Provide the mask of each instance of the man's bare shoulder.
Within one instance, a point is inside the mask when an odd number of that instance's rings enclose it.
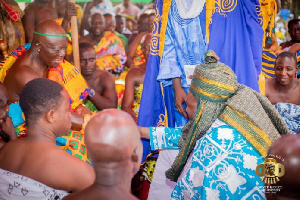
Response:
[[[295,79],[295,83],[297,84],[295,84],[297,89],[300,90],[300,79]],[[298,94],[300,94],[299,92]]]
[[[103,70],[97,69],[95,72],[95,79],[96,79],[101,83],[105,82],[109,84],[110,83],[114,83],[114,79],[113,75],[109,72],[105,70]]]

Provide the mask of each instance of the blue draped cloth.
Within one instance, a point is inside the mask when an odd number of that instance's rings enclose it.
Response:
[[[259,0],[233,0],[229,1],[225,0],[221,0],[219,7],[216,2],[216,10],[212,18],[212,23],[210,26],[210,35],[208,49],[213,50],[219,57],[221,62],[231,67],[237,76],[239,83],[243,84],[259,92],[258,81],[258,77],[262,69],[262,40],[263,36],[262,21],[262,16],[259,16],[261,10]]]
[[[296,134],[300,132],[300,105],[296,105],[291,103],[285,103],[279,102],[274,105],[275,107],[278,111],[288,128],[292,134]]]
[[[205,41],[205,11],[197,17],[192,19],[183,19],[179,16],[177,7],[175,1],[172,1],[168,16],[168,20],[164,43],[162,58],[158,55],[160,41],[156,35],[156,33],[160,33],[161,24],[161,20],[155,20],[161,18],[162,12],[163,0],[157,0],[155,4],[156,14],[156,19],[154,19],[154,27],[151,49],[146,71],[140,109],[137,123],[141,126],[148,127],[167,125],[170,127],[181,126],[185,125],[187,121],[175,111],[174,102],[174,94],[172,84],[172,78],[179,77],[182,79],[181,85],[187,92],[188,88],[186,83],[183,65],[199,64],[203,62],[204,53],[207,49]],[[149,141],[147,145],[143,141],[144,149],[143,159],[148,152],[145,152],[145,149],[149,149]],[[161,87],[160,82],[161,82],[163,87]]]
[[[182,200],[189,199],[193,200],[220,199],[265,199],[264,190],[264,185],[259,176],[257,176],[255,171],[257,165],[263,163],[264,159],[238,131],[230,126],[218,120],[216,120],[206,134],[202,138],[198,140],[194,149],[191,155],[191,158],[186,165],[187,166],[183,173],[182,179],[178,181],[171,195],[172,199],[177,199]]]

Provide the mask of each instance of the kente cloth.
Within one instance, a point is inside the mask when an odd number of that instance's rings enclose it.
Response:
[[[124,94],[125,88],[125,80],[129,69],[126,66],[125,69],[120,75],[116,75],[115,73],[115,88],[117,93],[118,99],[118,109],[121,109],[122,102]]]
[[[262,44],[264,31],[262,27],[264,22],[262,6],[258,0],[221,0],[219,1],[212,1],[206,4],[207,21],[206,25],[209,26],[209,34],[205,34],[209,40],[208,49],[214,50],[220,58],[220,62],[230,66],[236,75],[239,83],[243,84],[259,92],[258,81],[258,77],[262,69]],[[227,48],[227,52],[223,50]],[[208,14],[212,13],[210,17]]]
[[[291,134],[296,134],[300,132],[300,105],[296,105],[291,103],[287,103],[279,102],[274,105],[283,119],[283,120],[287,126]]]
[[[71,155],[75,157],[77,157],[89,164],[92,165],[92,163],[87,154],[87,148],[84,141],[84,135],[83,131],[77,131],[71,130],[69,133],[69,134],[59,137],[56,138],[56,145],[67,152]]]
[[[62,85],[68,93],[69,94],[69,98],[70,104],[72,109],[75,109],[78,105],[83,104],[83,102],[87,97],[89,93],[90,90],[87,85],[85,80],[79,71],[71,64],[65,60],[58,66],[56,67],[49,67],[48,78],[49,79],[54,81]]]
[[[136,117],[138,117],[139,110],[140,108],[140,103],[142,95],[143,85],[144,84],[140,84],[140,85],[135,87],[134,94],[133,112],[135,113]]]
[[[141,42],[137,47],[133,60],[133,64],[136,66],[138,66],[144,63],[146,63],[146,61],[143,54],[142,49]]]
[[[179,141],[180,152],[172,166],[166,173],[166,177],[176,182],[180,175],[189,155],[194,148],[197,141],[205,134],[212,124],[217,118],[225,122],[240,132],[247,141],[257,150],[260,155],[265,156],[272,142],[278,138],[282,134],[287,134],[289,131],[278,112],[268,100],[268,99],[250,88],[239,84],[236,77],[231,68],[222,63],[218,62],[218,58],[213,51],[208,51],[205,56],[205,63],[196,66],[191,84],[190,91],[198,101],[198,107],[194,119],[185,126],[182,131],[182,135]]]
[[[39,182],[25,176],[8,171],[4,170],[0,168],[0,200],[56,200],[60,200],[68,194],[66,191],[58,190],[49,187]]]
[[[265,199],[264,189],[264,184],[258,175],[256,175],[256,169],[257,165],[263,163],[264,159],[261,155],[237,129],[217,119],[203,137],[197,141],[192,153],[191,158],[186,165],[181,180],[178,181],[171,195],[171,199],[183,200],[188,199],[196,200],[217,199]]]
[[[100,42],[95,45],[94,48],[97,54],[97,57],[96,62],[100,69],[103,70],[111,70],[118,74],[120,74],[123,70],[124,72],[125,63],[127,58],[124,47],[121,40],[113,33],[109,31],[105,31],[103,36],[100,41]]]
[[[275,74],[274,65],[275,67],[275,61],[277,57],[277,56],[272,50],[264,49],[263,48],[262,55],[262,74],[267,78],[272,78],[276,77]]]
[[[84,104],[87,108],[88,108],[93,112],[98,112],[98,110],[94,104],[88,99],[85,99]]]
[[[0,64],[0,81],[3,82],[6,75],[8,71],[13,64],[19,56],[21,56],[23,52],[24,52],[30,48],[31,44],[32,43],[28,43],[19,47],[11,53],[7,59],[3,60]]]
[[[168,149],[179,149],[178,142],[181,136],[181,128],[160,127],[149,127],[150,136],[150,140],[151,150]]]
[[[114,34],[119,37],[122,42],[123,46],[126,47],[128,43],[128,38],[126,37],[122,34],[115,31]]]

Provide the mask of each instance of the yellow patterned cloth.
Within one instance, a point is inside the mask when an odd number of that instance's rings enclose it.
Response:
[[[83,77],[73,65],[66,61],[63,61],[60,66],[55,67],[51,67],[49,68],[48,79],[52,80],[60,84],[65,88],[69,95],[70,99],[71,108],[74,109],[79,105],[84,103],[82,102],[85,100],[89,93],[89,89],[84,78]]]
[[[137,48],[135,54],[135,55],[133,60],[134,66],[138,66],[144,63],[146,63],[146,61],[142,52],[141,43],[140,43]]]
[[[136,117],[138,117],[138,115],[140,107],[141,98],[142,96],[143,84],[138,85],[140,86],[135,87],[134,96],[133,112],[135,113]]]
[[[94,48],[97,54],[97,57],[96,62],[100,69],[103,70],[110,70],[118,74],[120,74],[123,70],[124,72],[125,63],[127,58],[123,44],[120,38],[113,33],[109,31],[106,31],[98,44],[95,45]]]

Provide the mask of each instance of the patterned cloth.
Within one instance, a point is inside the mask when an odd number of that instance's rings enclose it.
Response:
[[[0,200],[14,200],[18,199],[27,200],[60,200],[60,199],[69,194],[65,191],[59,190],[56,190],[45,185],[30,178],[11,172],[1,169],[0,170]]]
[[[160,127],[151,127],[149,128],[150,136],[150,140],[151,150],[168,149],[179,149],[178,142],[181,136],[181,132],[182,128],[178,128]]]
[[[279,102],[274,105],[277,110],[282,117],[285,123],[289,129],[290,131],[290,133],[295,134],[300,132],[300,105],[296,105],[291,103],[283,103]]]
[[[275,76],[275,69],[274,71],[275,61],[277,56],[276,55],[272,50],[264,49],[263,48],[262,63],[262,74],[267,78],[274,78]]]
[[[127,58],[123,44],[120,38],[113,33],[108,31],[106,31],[98,44],[95,45],[94,48],[97,54],[97,57],[96,62],[100,69],[103,70],[111,70],[118,74],[125,70],[124,69],[125,63]]]
[[[146,61],[143,54],[142,50],[141,46],[142,48],[141,42],[137,47],[133,60],[133,62],[134,66],[138,66],[144,63],[146,63]]]
[[[189,122],[184,128],[182,132],[182,136],[178,143],[181,149],[171,168],[166,173],[166,177],[176,182],[184,166],[189,155],[195,146],[197,141],[204,135],[214,121],[218,118],[231,126],[241,133],[254,148],[263,156],[265,156],[270,145],[275,140],[282,134],[286,134],[289,132],[276,109],[272,105],[267,98],[247,87],[238,83],[235,75],[230,67],[218,62],[218,58],[213,51],[208,51],[205,57],[205,63],[196,67],[193,77],[190,91],[198,101],[198,108],[194,120]]]
[[[123,46],[126,47],[128,43],[128,38],[122,34],[115,31],[114,34],[119,37],[122,42]]]
[[[141,85],[135,87],[134,96],[133,112],[135,113],[136,117],[138,117],[139,110],[140,106],[141,97],[142,97],[143,84],[139,84]]]
[[[196,200],[203,199],[207,199],[211,200],[216,199],[265,199],[263,188],[264,184],[256,174],[255,170],[257,165],[263,162],[263,158],[248,141],[246,138],[235,129],[228,125],[218,120],[216,120],[208,131],[205,136],[198,140],[192,154],[192,158],[185,169],[182,179],[177,184],[171,196],[172,198],[181,200],[188,199]]]
[[[89,164],[92,165],[92,163],[87,154],[87,148],[84,141],[84,135],[83,131],[75,131],[71,130],[69,133],[69,134],[59,137],[56,138],[56,145],[70,154],[75,157],[77,157]]]
[[[68,62],[64,60],[59,66],[55,67],[51,67],[49,68],[48,79],[52,80],[60,84],[65,88],[69,95],[70,104],[72,109],[75,109],[78,105],[82,104],[85,99],[86,99],[88,95],[90,90],[87,85],[85,80],[81,74],[73,65]]]

